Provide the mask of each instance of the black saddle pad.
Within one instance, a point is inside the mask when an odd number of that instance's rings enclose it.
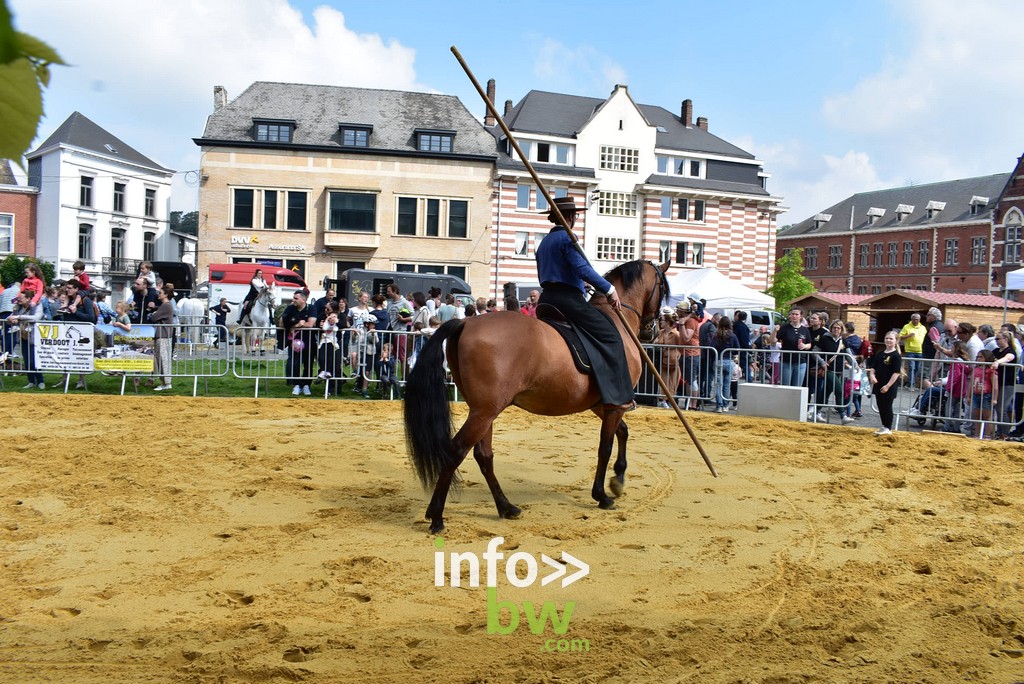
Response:
[[[555,329],[560,335],[568,346],[575,365],[578,371],[585,374],[590,374],[592,370],[589,356],[573,326],[566,319],[560,310],[549,304],[542,303],[537,306],[536,312],[537,318]]]

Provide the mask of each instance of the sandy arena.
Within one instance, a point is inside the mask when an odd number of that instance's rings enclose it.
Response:
[[[423,516],[428,498],[415,481],[405,453],[399,403],[236,399],[61,397],[6,394],[0,453],[0,534],[3,564],[0,579],[0,680],[7,682],[472,682],[1024,682],[1024,447],[918,434],[877,438],[864,429],[804,425],[709,414],[689,416],[721,475],[714,480],[672,414],[645,408],[627,416],[632,432],[626,490],[615,511],[599,511],[589,496],[599,424],[590,414],[551,420],[512,410],[500,417],[495,434],[496,472],[510,501],[525,508],[520,521],[500,521],[473,459],[462,467],[467,487],[446,509],[445,551],[483,553],[492,537],[505,537],[501,552],[560,558],[562,550],[589,564],[590,575],[572,584],[515,588],[501,575],[497,601],[575,604],[568,632],[532,634],[525,616],[512,634],[489,634],[485,588],[434,587],[434,545]]]

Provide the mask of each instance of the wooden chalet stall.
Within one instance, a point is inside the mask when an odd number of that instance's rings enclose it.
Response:
[[[865,312],[850,309],[869,297],[865,295],[854,295],[845,293],[825,292],[816,292],[797,298],[789,303],[789,308],[796,307],[801,308],[806,318],[808,313],[825,311],[828,315],[830,322],[839,319],[845,322],[851,321],[855,324],[857,334],[864,336],[869,329],[870,319]]]
[[[893,290],[885,293],[868,297],[859,303],[848,307],[849,315],[861,315],[870,317],[870,338],[873,344],[881,344],[885,332],[892,329],[898,330],[908,323],[913,312],[920,313],[924,324],[928,309],[936,306],[942,313],[942,320],[952,318],[959,322],[969,322],[977,326],[987,323],[997,330],[1005,322],[1013,324],[1024,323],[1024,303],[1011,301],[1005,302],[1003,298],[991,295],[902,290]]]

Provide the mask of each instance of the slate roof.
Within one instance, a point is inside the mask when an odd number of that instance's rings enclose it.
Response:
[[[858,193],[820,212],[831,216],[831,220],[815,230],[814,215],[779,233],[779,238],[846,232],[850,230],[851,210],[853,214],[853,230],[858,231],[874,231],[887,229],[926,226],[936,223],[965,222],[987,222],[1011,174],[1003,173],[993,175]],[[973,217],[970,213],[970,203],[973,196],[988,197],[988,203]],[[933,201],[944,202],[945,206],[932,220],[927,218],[927,204]],[[871,225],[866,212],[873,207],[885,209],[885,214]],[[898,222],[895,209],[901,204],[913,206],[914,210]]]
[[[494,139],[455,96],[392,90],[269,82],[255,82],[236,98],[208,117],[203,137],[194,140],[199,145],[221,142],[284,148],[302,146],[333,149],[359,153],[377,153],[397,152],[436,157],[496,157]],[[292,143],[255,143],[253,118],[296,121]],[[419,152],[416,148],[416,129],[450,130],[455,131],[452,154]],[[372,126],[369,148],[341,146],[339,136],[340,123]]]
[[[573,138],[606,100],[602,99],[541,91],[531,89],[504,119],[507,126],[514,132],[545,134]],[[729,156],[753,160],[753,155],[698,127],[687,128],[679,117],[661,107],[638,104],[639,109],[650,125],[663,127],[666,132],[657,132],[656,147],[674,150],[698,152]]]
[[[33,151],[25,155],[28,160],[40,155],[45,150],[60,143],[91,151],[103,156],[123,160],[130,163],[169,173],[174,171],[165,168],[139,152],[77,111],[69,116],[43,143]]]
[[[0,159],[0,185],[17,185],[16,180],[11,169],[9,160],[4,159]]]

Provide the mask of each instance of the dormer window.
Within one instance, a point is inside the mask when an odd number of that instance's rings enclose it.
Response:
[[[293,134],[297,123],[293,120],[261,119],[254,119],[255,133],[255,139],[260,142],[289,143],[293,141]]]
[[[927,220],[933,220],[937,214],[945,209],[945,202],[929,201],[926,207]]]
[[[872,225],[878,220],[885,216],[886,210],[883,208],[875,207],[871,207],[867,212],[868,221],[869,225]]]
[[[453,140],[456,132],[452,130],[424,129],[416,129],[414,133],[416,137],[416,147],[418,151],[431,152],[451,153],[453,148]]]
[[[912,213],[915,209],[914,205],[900,204],[896,207],[895,213],[897,222],[902,222],[906,216]]]
[[[832,215],[821,213],[816,214],[813,220],[814,224],[813,230],[818,230],[824,225],[832,219]]]
[[[341,145],[348,147],[368,147],[370,136],[372,132],[372,126],[359,124],[349,124],[343,123],[339,125],[339,136]]]
[[[972,196],[970,203],[970,216],[978,216],[986,207],[989,201],[989,197],[976,196]]]

